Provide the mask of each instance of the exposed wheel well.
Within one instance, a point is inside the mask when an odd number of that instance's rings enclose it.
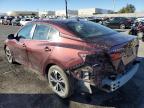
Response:
[[[6,46],[5,44],[4,47],[4,51],[6,47]]]
[[[49,68],[54,65],[57,65],[55,64],[49,64],[46,66],[45,73],[46,79],[47,77]]]

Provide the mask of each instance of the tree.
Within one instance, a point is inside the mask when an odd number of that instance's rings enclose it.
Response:
[[[122,8],[122,9],[119,10],[119,13],[134,13],[136,9],[134,5],[130,4],[127,4],[127,6]]]

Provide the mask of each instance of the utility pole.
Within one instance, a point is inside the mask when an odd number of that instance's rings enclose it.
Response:
[[[126,0],[127,4],[128,6],[128,0]]]
[[[67,0],[65,0],[65,4],[66,14],[66,18],[68,18],[68,13],[67,4]]]
[[[113,0],[113,10],[115,13],[115,0]]]

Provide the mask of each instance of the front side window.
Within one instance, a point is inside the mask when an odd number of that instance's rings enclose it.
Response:
[[[19,37],[26,39],[31,39],[31,32],[33,25],[34,24],[31,24],[24,26],[19,32],[17,35]]]
[[[44,25],[38,24],[40,25],[37,25],[34,32],[33,39],[38,40],[47,40],[48,39],[48,35],[50,27],[48,25]]]

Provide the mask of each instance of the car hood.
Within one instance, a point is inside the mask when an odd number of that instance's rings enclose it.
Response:
[[[99,49],[111,49],[113,47],[122,46],[120,45],[126,44],[130,41],[134,39],[136,37],[131,35],[126,35],[122,33],[114,33],[116,34],[111,34],[104,36],[97,37],[93,37],[85,39],[85,40],[89,46]]]

